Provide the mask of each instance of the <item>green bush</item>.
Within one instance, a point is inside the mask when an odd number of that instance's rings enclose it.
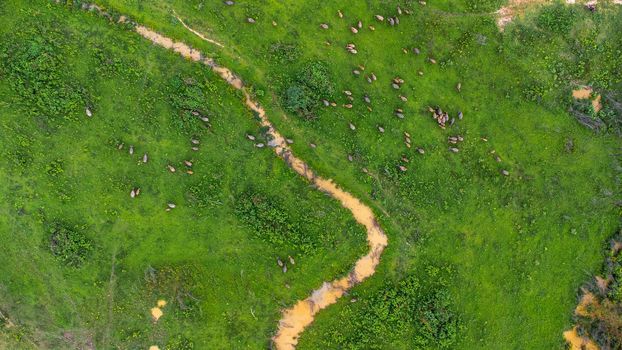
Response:
[[[216,175],[215,176],[205,175],[200,177],[198,182],[193,183],[188,186],[186,190],[186,198],[191,207],[201,209],[207,209],[216,207],[222,204],[222,184],[221,177]]]
[[[286,88],[282,94],[283,104],[288,111],[293,112],[307,119],[314,119],[316,116],[315,111],[321,104],[321,99],[332,99],[335,89],[328,66],[324,63],[320,61],[313,61],[306,64],[296,76],[292,79],[292,83]]]
[[[293,62],[297,60],[301,55],[301,51],[298,46],[294,43],[288,43],[279,41],[270,45],[269,54],[270,52],[270,59],[276,62],[281,63]]]
[[[49,233],[49,245],[52,253],[65,265],[73,267],[78,267],[85,263],[93,248],[92,242],[82,231],[63,222],[57,221],[50,226]]]
[[[319,103],[319,100],[314,99],[313,94],[307,87],[296,84],[297,85],[291,85],[286,91],[284,97],[284,106],[288,111],[297,113],[309,119],[314,117],[312,112]]]
[[[388,282],[374,294],[355,303],[346,306],[336,322],[332,324],[322,344],[324,348],[355,349],[390,349],[393,341],[408,344],[409,348],[423,348],[447,349],[453,347],[462,326],[460,319],[452,308],[450,295],[447,289],[446,279],[451,272],[448,268],[429,267],[421,279],[413,275],[396,282]]]
[[[335,89],[328,66],[326,63],[319,61],[314,61],[307,64],[302,71],[300,82],[309,88],[317,98],[329,98],[333,96]]]
[[[4,72],[11,87],[24,102],[24,106],[28,106],[27,111],[31,116],[44,116],[50,119],[75,119],[79,113],[83,113],[85,106],[88,105],[89,97],[87,91],[68,73],[68,69],[65,65],[65,56],[62,49],[64,35],[57,29],[51,27],[41,28],[34,25],[29,30],[12,34],[0,43],[0,71]]]
[[[577,14],[575,7],[567,6],[561,3],[556,3],[556,4],[544,7],[536,19],[537,26],[542,29],[561,34],[569,32],[572,27]]]
[[[302,231],[297,221],[291,219],[285,207],[275,199],[266,196],[258,193],[246,192],[238,197],[235,207],[236,216],[251,229],[256,237],[270,244],[280,246],[288,246],[305,252],[311,250],[315,245],[309,236]]]
[[[169,96],[170,102],[175,110],[172,120],[173,127],[186,134],[200,135],[209,127],[209,123],[202,121],[201,117],[209,117],[210,113],[208,107],[211,102],[205,92],[206,88],[204,84],[199,83],[193,78],[182,78],[177,75],[169,84]]]

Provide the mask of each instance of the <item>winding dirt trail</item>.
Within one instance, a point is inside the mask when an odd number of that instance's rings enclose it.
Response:
[[[200,38],[205,41],[211,43],[220,47],[224,48],[224,45],[219,42],[209,38],[197,31],[188,26],[178,15],[174,9],[173,13],[175,17],[186,29]]]
[[[380,257],[388,243],[388,239],[371,209],[354,196],[338,187],[331,179],[325,179],[316,175],[304,161],[294,155],[286,140],[273,126],[260,104],[252,99],[242,80],[227,68],[217,65],[213,59],[206,57],[199,51],[182,42],[177,42],[146,27],[128,21],[126,17],[121,17],[119,23],[132,23],[137,33],[157,45],[173,51],[190,60],[202,63],[208,66],[223,79],[234,88],[243,92],[246,106],[258,115],[260,119],[260,125],[267,128],[267,133],[271,139],[268,145],[274,149],[278,157],[284,160],[294,171],[314,184],[316,188],[328,194],[340,202],[342,206],[349,210],[357,222],[366,228],[369,251],[366,255],[357,260],[354,267],[348,275],[329,282],[325,282],[308,297],[299,301],[291,308],[283,310],[277,331],[272,340],[276,350],[290,350],[295,349],[300,335],[314,320],[316,314],[321,310],[334,303],[351,288],[374,274],[380,261]],[[85,9],[98,11],[101,15],[110,18],[108,14],[96,5],[87,5]]]

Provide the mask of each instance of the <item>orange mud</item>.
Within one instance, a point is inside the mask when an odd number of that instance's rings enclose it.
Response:
[[[163,314],[162,308],[166,306],[167,302],[164,300],[158,300],[157,302],[157,306],[151,309],[150,312],[154,322],[156,322],[162,317],[164,313]]]
[[[580,302],[575,309],[575,314],[579,316],[588,317],[590,316],[589,307],[589,306],[595,302],[595,295],[589,292],[586,292],[581,298]]]
[[[589,339],[585,337],[580,336],[577,332],[576,326],[570,330],[564,332],[563,334],[564,338],[570,346],[570,350],[599,350],[599,346]]]
[[[587,337],[581,336],[577,333],[577,325],[570,330],[564,332],[563,335],[572,350],[600,350],[597,344]],[[575,314],[582,317],[591,317],[590,306],[593,304],[598,302],[594,294],[585,290],[579,303],[575,309]]]
[[[584,87],[580,89],[573,90],[572,93],[573,98],[578,99],[590,99],[593,91],[591,87]],[[597,95],[592,101],[592,105],[595,111],[598,112],[602,109],[601,95]]]

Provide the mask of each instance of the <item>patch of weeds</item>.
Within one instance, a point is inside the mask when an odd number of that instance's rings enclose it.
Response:
[[[332,324],[322,341],[323,348],[362,349],[382,349],[391,348],[392,341],[405,341],[409,348],[428,349],[426,348],[447,349],[453,346],[462,327],[461,319],[452,308],[451,297],[447,289],[447,279],[452,272],[448,267],[441,268],[428,266],[421,279],[414,275],[406,277],[397,282],[388,282],[374,294],[345,307],[337,319],[342,320]]]
[[[190,263],[156,268],[149,267],[145,272],[145,278],[148,291],[154,299],[163,299],[167,301],[167,308],[173,308],[176,313],[183,317],[191,318],[197,315],[200,311],[200,294],[203,287],[200,283],[202,279],[202,271],[197,265]]]
[[[204,175],[199,180],[199,181],[189,185],[186,190],[186,198],[191,207],[201,209],[207,209],[216,207],[222,205],[222,183],[221,176],[217,175],[207,176],[209,175]],[[204,212],[200,210],[199,213]]]
[[[93,242],[87,237],[82,228],[77,227],[61,221],[56,221],[49,227],[49,243],[50,249],[54,256],[64,264],[71,267],[79,267],[86,262],[93,249]]]
[[[296,43],[291,43],[278,41],[270,45],[269,52],[270,55],[269,58],[274,61],[279,63],[283,63],[294,62],[300,57],[302,53],[300,49]]]
[[[55,177],[62,174],[64,171],[63,161],[59,159],[53,161],[46,165],[46,173],[51,176]]]
[[[211,102],[206,93],[206,88],[205,84],[198,82],[193,78],[182,78],[178,76],[171,80],[169,84],[169,96],[171,104],[175,109],[175,115],[173,116],[172,123],[174,128],[186,134],[190,134],[201,135],[210,125],[208,120],[210,114],[208,108]]]
[[[20,169],[25,169],[31,164],[34,159],[29,149],[23,148],[17,148],[12,150],[7,150],[5,153],[5,157],[9,160],[11,164]]]
[[[569,32],[573,25],[577,14],[575,7],[571,6],[567,6],[561,3],[556,3],[552,5],[544,7],[536,19],[536,22],[539,28],[550,31],[551,32],[560,34]]]
[[[15,33],[0,43],[0,71],[4,72],[11,87],[23,101],[29,115],[36,116],[43,115],[50,119],[76,119],[79,110],[83,110],[89,99],[87,91],[82,87],[67,73],[68,69],[65,64],[66,59],[61,45],[65,41],[63,33],[49,25],[34,24],[26,30]]]
[[[521,92],[523,96],[523,98],[529,101],[536,102],[542,102],[549,89],[544,83],[537,81],[533,80],[524,84]]]
[[[470,12],[489,12],[496,11],[502,5],[503,1],[499,0],[467,0],[466,3],[467,10]]]
[[[333,95],[335,90],[335,86],[330,72],[327,65],[323,62],[319,61],[313,61],[306,64],[285,90],[282,95],[283,103],[286,110],[296,113],[306,119],[316,119],[316,110],[320,105],[322,99],[330,99]]]
[[[262,194],[253,192],[246,192],[239,196],[235,205],[235,212],[237,217],[253,231],[256,237],[270,244],[282,246],[286,245],[302,251],[310,251],[313,247],[311,237],[303,232],[297,222],[291,219],[289,213],[280,202],[273,198],[270,198]]]
[[[132,63],[115,56],[108,49],[100,47],[95,47],[92,53],[97,63],[95,69],[98,77],[110,78],[115,76],[119,76],[128,79],[134,78],[135,79],[141,76],[139,69],[135,63]]]
[[[180,334],[178,334],[170,339],[164,348],[166,350],[191,350],[195,349],[194,344],[191,340]]]

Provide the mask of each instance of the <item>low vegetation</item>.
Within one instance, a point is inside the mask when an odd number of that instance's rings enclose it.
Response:
[[[12,0],[0,2],[0,122],[0,201],[0,326],[0,349],[116,348],[205,349],[269,347],[282,311],[325,282],[346,274],[367,249],[364,231],[344,208],[291,171],[267,145],[265,135],[240,95],[207,68],[153,45],[117,21],[121,14],[179,41],[186,42],[240,75],[278,130],[292,142],[292,151],[315,170],[372,207],[390,240],[376,273],[322,313],[300,338],[299,349],[554,349],[563,346],[562,332],[576,324],[605,348],[619,346],[620,253],[611,251],[605,271],[606,289],[589,283],[585,288],[596,296],[590,316],[571,318],[576,291],[588,271],[597,271],[602,262],[600,246],[619,225],[619,155],[622,112],[622,5],[599,3],[595,11],[559,3],[530,7],[499,33],[494,12],[506,3],[500,0],[343,2],[338,0],[273,2],[176,0],[166,1],[103,0],[95,2],[113,14],[112,20],[82,9],[82,1]],[[589,100],[572,99],[572,89],[590,85],[593,99],[600,94],[603,108],[597,112]],[[181,26],[174,13],[197,31],[224,44],[215,47]],[[442,129],[429,108],[447,111],[449,119]],[[167,301],[157,322],[149,312],[160,300]],[[355,43],[356,53],[345,49]]]
[[[394,344],[413,349],[426,348],[446,349],[451,348],[456,344],[458,335],[463,325],[452,304],[450,292],[447,288],[451,278],[451,268],[428,266],[422,274],[407,276],[396,282],[388,282],[373,294],[359,297],[355,294],[349,297],[351,304],[346,306],[323,325],[316,328],[310,333],[311,339],[319,338],[317,342],[305,343],[304,349],[321,348],[360,349],[384,349]],[[323,337],[318,337],[318,333],[324,333]]]
[[[580,305],[575,313],[575,320],[578,326],[578,334],[591,339],[602,349],[618,349],[622,347],[622,244],[622,236],[618,233],[611,241],[606,253],[606,259],[601,275],[597,277],[582,287]]]
[[[319,61],[314,61],[306,64],[296,76],[290,77],[291,83],[287,87],[282,98],[285,109],[291,112],[294,112],[306,119],[316,119],[317,110],[322,104],[321,100],[327,100],[333,98],[335,90],[331,75],[327,65]]]
[[[93,249],[92,242],[83,231],[85,228],[73,227],[66,223],[60,222],[55,222],[49,226],[50,235],[49,240],[50,251],[64,264],[68,266],[77,267],[81,266],[87,259]]]
[[[329,277],[346,273],[354,260],[366,250],[364,229],[356,224],[347,211],[296,176],[269,148],[258,148],[246,138],[247,133],[263,140],[262,131],[237,94],[211,72],[153,45],[126,29],[73,6],[63,6],[44,0],[31,2],[13,1],[0,3],[0,57],[0,133],[8,137],[0,137],[0,241],[3,246],[0,270],[0,349],[133,348],[147,349],[154,344],[164,349],[265,348],[278,320],[281,305],[290,304]],[[278,237],[279,243],[257,237],[257,230],[235,211],[242,192],[251,187],[283,211],[301,244]],[[149,311],[164,300],[161,316],[156,322]],[[277,263],[278,256],[289,264],[287,273]],[[268,224],[280,217],[271,218],[254,217]]]

